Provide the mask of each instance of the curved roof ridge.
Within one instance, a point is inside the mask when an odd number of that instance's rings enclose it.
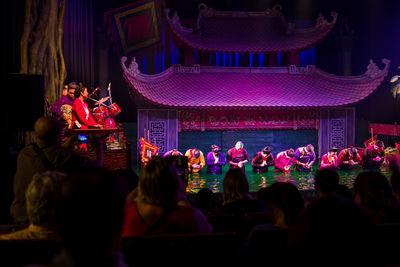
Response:
[[[176,11],[170,19],[170,9],[165,9],[167,20],[171,27],[172,32],[179,38],[188,45],[196,49],[205,51],[226,52],[270,53],[304,50],[309,48],[322,40],[332,29],[336,23],[338,14],[335,12],[331,12],[332,20],[328,21],[320,12],[314,26],[307,28],[297,29],[295,24],[286,20],[282,13],[282,6],[278,4],[262,12],[230,11],[217,11],[213,8],[209,8],[204,4],[199,4],[199,13],[197,19],[197,24],[192,28],[185,27],[180,23],[180,19]]]
[[[389,59],[381,59],[385,66],[381,70],[371,59],[364,74],[350,77],[334,75],[323,71],[311,65],[304,67],[297,67],[293,65],[286,67],[215,67],[195,65],[191,67],[174,65],[161,73],[153,75],[141,74],[134,59],[127,68],[127,58],[121,58],[121,64],[124,71],[124,78],[134,91],[146,100],[157,105],[185,109],[225,109],[240,108],[244,109],[314,107],[342,106],[356,103],[371,94],[381,83],[387,75],[390,63]]]
[[[384,69],[379,69],[376,64],[372,59],[369,60],[369,64],[367,65],[365,73],[359,75],[349,76],[342,76],[326,72],[318,68],[315,68],[316,73],[317,73],[322,76],[332,80],[351,81],[356,81],[368,79],[374,79],[378,77],[386,76],[389,70],[390,64],[390,60],[385,58],[380,61],[384,64]]]

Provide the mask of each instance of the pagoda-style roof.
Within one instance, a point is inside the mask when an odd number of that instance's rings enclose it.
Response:
[[[195,65],[191,67],[186,67],[179,65],[174,65],[161,73],[153,75],[141,74],[134,58],[127,68],[126,64],[127,58],[123,57],[121,61],[124,72],[124,77],[134,91],[150,102],[160,106],[182,109],[248,109],[271,108],[322,107],[344,106],[358,102],[372,93],[381,83],[388,73],[390,60],[382,59],[385,66],[382,70],[371,60],[364,74],[357,76],[338,76],[327,73],[313,66],[299,67],[292,65],[288,67],[219,67]]]
[[[174,14],[172,18],[168,17],[169,9],[166,9],[166,16],[169,23],[174,34],[187,45],[195,49],[202,51],[237,53],[273,53],[305,50],[315,45],[323,39],[332,29],[336,23],[337,13],[331,12],[333,19],[329,22],[320,14],[313,27],[302,29],[297,29],[295,24],[288,22],[281,13],[282,7],[277,5],[270,9],[260,12],[217,11],[208,7],[204,4],[199,4],[200,11],[197,20],[197,24],[192,28],[185,27],[181,25],[180,20],[176,12]]]

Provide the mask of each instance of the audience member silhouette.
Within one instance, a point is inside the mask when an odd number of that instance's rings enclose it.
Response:
[[[79,169],[85,166],[96,165],[94,163],[65,148],[74,143],[74,137],[69,138],[64,144],[61,144],[62,134],[62,125],[59,120],[53,117],[41,117],[35,122],[34,127],[36,138],[36,143],[28,145],[19,152],[17,162],[17,169],[14,178],[14,200],[11,206],[11,214],[15,223],[20,223],[24,224],[29,223],[26,211],[26,207],[25,192],[34,174],[38,172],[43,172],[47,170],[56,170],[62,172],[68,172]],[[97,164],[102,164],[102,149],[100,143],[92,142],[95,148]],[[92,141],[98,141],[93,139]]]
[[[138,181],[138,175],[131,169],[118,169],[113,171],[114,174],[118,180],[120,191],[125,198],[132,190],[133,190],[137,187]]]
[[[123,266],[122,254],[119,249],[121,228],[123,217],[124,198],[119,191],[117,182],[112,172],[102,168],[90,168],[72,174],[63,181],[61,185],[58,208],[56,212],[56,216],[59,232],[62,239],[63,246],[63,250],[53,262],[50,266]]]
[[[166,160],[158,158],[154,158],[141,170],[137,190],[134,190],[127,198],[125,209],[125,216],[123,226],[122,237],[149,235],[153,235],[165,233],[210,233],[212,229],[205,216],[201,211],[189,204],[185,198],[186,193],[184,183],[184,181],[177,176],[174,165],[168,165]]]
[[[339,179],[339,175],[337,171],[335,169],[325,168],[326,169],[321,169],[317,171],[314,177],[314,182],[315,190],[317,194],[318,197],[323,197],[329,195],[334,195],[338,193]]]
[[[400,203],[400,150],[395,154],[394,154],[390,163],[390,167],[391,175],[390,183],[392,188],[392,190],[397,201]],[[400,144],[396,143],[396,147],[399,149],[400,148]]]
[[[350,202],[336,196],[329,196],[321,198],[315,199],[305,210],[290,232],[285,260],[287,266],[380,266],[377,262],[382,262],[385,260],[380,258],[381,252],[379,249],[377,227],[374,223],[354,202]]]
[[[352,201],[353,199],[353,193],[351,189],[346,185],[344,184],[338,184],[338,188],[337,190],[338,196],[339,196],[349,201]]]
[[[400,222],[400,206],[398,202],[395,198],[388,179],[380,172],[376,171],[367,171],[362,173],[358,174],[354,182],[353,188],[354,200],[369,217],[376,223],[387,223]]]
[[[223,184],[223,194],[222,192],[223,201],[222,205],[218,213],[226,215],[233,215],[234,225],[235,230],[238,234],[239,242],[244,240],[245,237],[250,229],[246,229],[244,222],[244,214],[250,212],[259,212],[266,211],[266,205],[261,201],[254,199],[249,192],[249,184],[246,176],[240,168],[234,168],[227,171],[224,177]]]
[[[28,228],[11,233],[2,235],[0,235],[0,240],[16,240],[59,239],[60,238],[56,229],[55,215],[57,200],[56,200],[60,192],[60,183],[66,176],[66,174],[53,171],[48,171],[43,173],[38,173],[34,175],[26,191],[27,214],[30,222]]]
[[[206,216],[207,217],[211,215],[215,215],[217,211],[217,198],[214,192],[209,188],[204,188],[200,189],[197,193],[194,198],[194,206],[201,210]]]
[[[304,200],[299,190],[294,184],[286,182],[274,182],[271,186],[266,188],[263,192],[258,195],[258,198],[266,203],[267,207],[267,211],[269,216],[270,223],[261,225],[256,225],[254,229],[262,229],[274,227],[287,228],[291,227],[298,219],[300,215],[304,208]]]

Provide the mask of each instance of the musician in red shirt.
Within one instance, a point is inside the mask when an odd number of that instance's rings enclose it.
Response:
[[[336,169],[338,166],[337,148],[335,147],[333,147],[329,149],[328,153],[324,154],[321,159],[320,167],[319,169],[321,170],[327,168]]]
[[[357,165],[361,163],[361,158],[356,148],[352,147],[350,148],[348,148],[341,150],[338,156],[338,160],[339,166],[340,169],[349,170],[355,165]]]
[[[381,140],[377,140],[375,143],[365,148],[362,161],[363,169],[380,169],[381,166],[384,160],[385,155],[384,152],[384,144]]]
[[[70,128],[73,129],[82,129],[99,128],[103,128],[103,126],[97,123],[93,118],[90,111],[88,104],[86,102],[87,97],[88,99],[88,94],[87,87],[81,84],[75,91],[75,95],[76,99],[73,104],[72,109],[72,122]]]
[[[227,161],[229,165],[230,163],[230,169],[234,168],[238,168],[245,172],[245,166],[244,164],[248,162],[249,160],[248,152],[242,147],[244,146],[242,141],[238,141],[235,146],[229,150],[228,149],[227,156]]]

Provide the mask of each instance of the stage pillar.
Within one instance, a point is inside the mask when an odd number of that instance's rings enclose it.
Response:
[[[327,152],[329,148],[333,146],[337,147],[339,151],[350,146],[351,145],[355,146],[355,107],[340,107],[338,108],[320,108],[320,118],[319,141],[319,155],[321,156]]]
[[[138,141],[140,137],[145,137],[149,141],[159,147],[159,154],[161,155],[170,150],[178,147],[178,118],[176,110],[164,109],[138,109],[138,120],[137,131]],[[139,146],[139,142],[137,145]]]

